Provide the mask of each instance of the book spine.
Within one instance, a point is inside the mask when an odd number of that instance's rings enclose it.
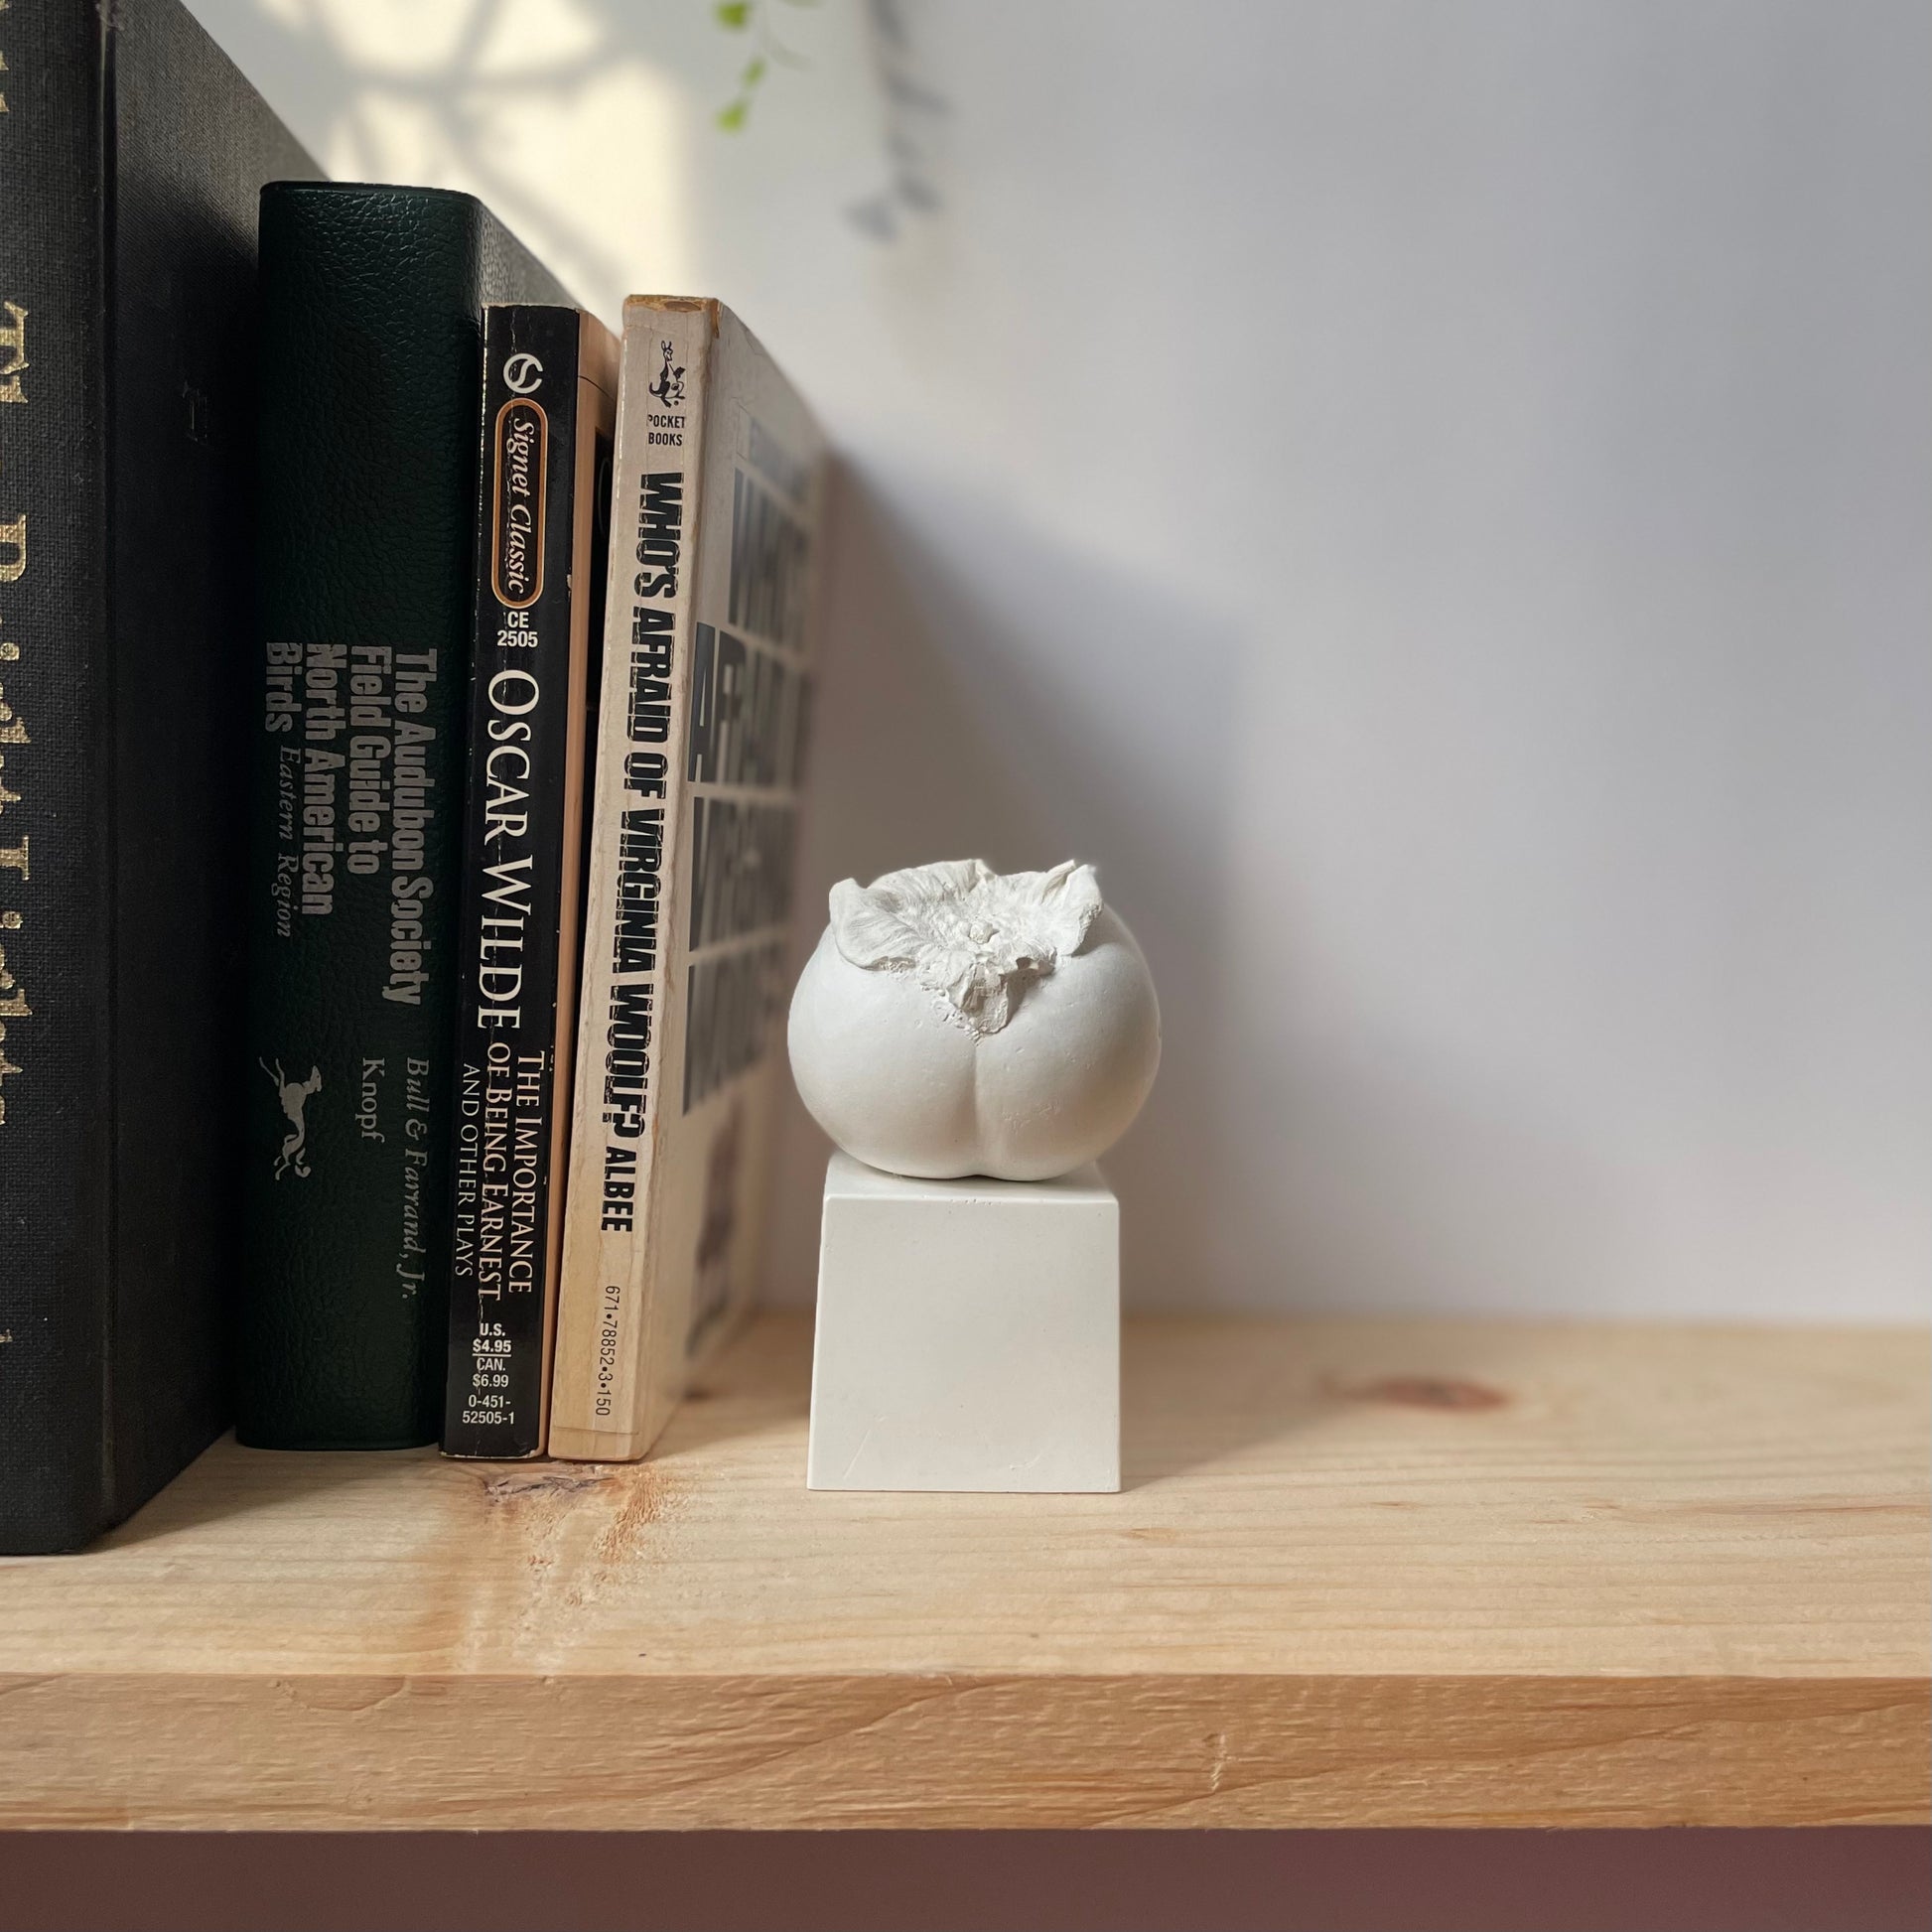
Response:
[[[465,198],[434,193],[272,184],[261,199],[260,608],[248,919],[251,951],[237,1430],[244,1444],[280,1448],[390,1448],[432,1443],[441,1432],[448,1343],[451,1059],[480,396],[479,209]]]
[[[575,499],[580,315],[555,307],[501,306],[484,311],[483,427],[458,995],[449,1357],[443,1449],[450,1455],[507,1460],[542,1453],[547,1341],[555,1287],[548,1234],[567,1176],[551,1163],[559,1103],[558,1007],[564,979],[577,965],[565,900],[575,815],[570,811]]]
[[[645,1304],[652,1173],[667,1117],[679,1104],[660,1076],[671,950],[672,860],[678,852],[708,378],[715,328],[714,304],[628,304],[625,317],[612,497],[611,552],[581,991],[575,1112],[549,1444],[551,1454],[574,1459],[633,1459],[648,1448],[649,1385],[643,1345],[652,1311]]]
[[[104,234],[106,78],[100,13],[85,5],[40,5],[0,11],[0,191],[6,213],[0,224],[0,1556],[71,1548],[88,1539],[112,1514],[107,1352],[113,1257],[111,964],[113,851],[107,757],[113,726],[109,661]]]

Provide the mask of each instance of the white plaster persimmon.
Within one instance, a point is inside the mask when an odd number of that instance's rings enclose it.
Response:
[[[1146,960],[1125,924],[1103,904],[1093,867],[1069,861],[1044,872],[999,875],[977,859],[891,872],[865,888],[847,879],[830,892],[830,923],[802,973],[790,1009],[788,1042],[795,1082],[808,1110],[842,1150],[877,1170],[925,1178],[1049,1179],[1096,1160],[1131,1126],[1153,1084],[1160,1058],[1159,1008]]]

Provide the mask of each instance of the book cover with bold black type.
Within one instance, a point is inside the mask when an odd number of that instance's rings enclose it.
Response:
[[[611,560],[588,879],[575,1107],[548,1444],[552,1456],[592,1461],[645,1455],[699,1364],[730,1332],[757,1293],[792,973],[787,948],[811,701],[827,461],[825,441],[806,403],[741,319],[712,298],[632,296],[625,302],[613,488]]]
[[[609,495],[619,344],[600,322],[573,309],[508,304],[485,309],[469,765],[458,971],[453,1220],[445,1453],[494,1459],[535,1456],[543,1451],[570,1128],[587,798],[609,543]]]
[[[473,605],[482,311],[490,302],[569,303],[561,287],[476,199],[446,190],[278,182],[261,200],[260,608],[252,720],[252,854],[247,885],[250,957],[243,1108],[244,1239],[236,1428],[243,1443],[277,1448],[382,1448],[430,1443],[441,1431],[447,1346],[452,1071],[465,740]]]
[[[176,0],[16,0],[0,14],[0,1555],[74,1548],[135,1509],[215,1436],[230,1416],[226,1345],[239,1175],[232,1021],[238,999],[241,801],[235,756],[246,688],[251,598],[257,194],[265,179],[314,174],[309,157]]]

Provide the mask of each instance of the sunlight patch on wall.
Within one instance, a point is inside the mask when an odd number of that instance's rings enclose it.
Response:
[[[614,323],[623,295],[636,287],[679,292],[695,279],[685,211],[686,160],[703,118],[678,80],[646,57],[636,21],[614,0],[198,0],[197,10],[219,36],[234,17],[258,72],[283,78],[271,92],[333,179],[394,181],[460,189],[480,196],[552,267],[579,299]]]

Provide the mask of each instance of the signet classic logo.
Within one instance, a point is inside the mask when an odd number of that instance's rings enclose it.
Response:
[[[527,351],[517,351],[506,357],[502,369],[502,379],[506,387],[516,395],[531,395],[542,383],[543,369],[540,359],[534,354]]]

